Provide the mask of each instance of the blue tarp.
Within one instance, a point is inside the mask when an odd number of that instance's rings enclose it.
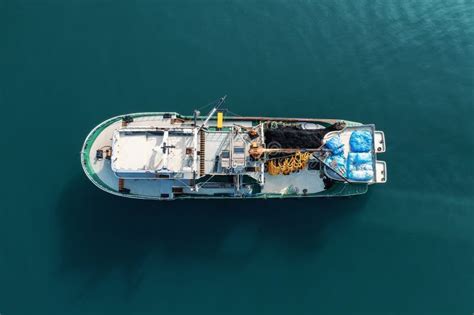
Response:
[[[347,178],[354,181],[360,181],[365,182],[370,181],[373,179],[374,173],[373,175],[373,170],[351,170],[353,171],[349,171],[348,174]]]
[[[368,181],[372,180],[374,176],[373,165],[373,158],[371,153],[349,153],[347,160],[347,178],[356,181]]]
[[[338,155],[344,152],[344,145],[341,141],[340,137],[338,135],[329,139],[325,144],[326,147],[331,151],[333,155]]]
[[[372,166],[372,154],[370,153],[349,153],[348,156],[348,164],[355,166],[363,166],[366,164],[370,164],[368,165]]]
[[[350,147],[352,152],[370,152],[372,148],[372,136],[370,132],[365,130],[361,131],[354,131],[351,135],[349,143],[350,143]]]
[[[341,175],[345,176],[346,172],[346,160],[344,156],[342,155],[332,155],[325,160],[325,163],[330,166],[333,170]]]

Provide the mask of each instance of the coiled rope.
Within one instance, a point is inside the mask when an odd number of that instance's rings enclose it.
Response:
[[[299,151],[293,155],[287,158],[281,159],[270,160],[267,164],[268,170],[269,175],[278,175],[280,174],[287,175],[291,173],[296,172],[306,167],[306,166],[311,155],[308,151],[303,153]]]

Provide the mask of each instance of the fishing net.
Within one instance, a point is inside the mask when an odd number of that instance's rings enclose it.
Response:
[[[266,143],[278,143],[281,148],[305,148],[312,149],[319,148],[322,144],[322,140],[327,133],[333,131],[342,129],[344,125],[340,123],[336,123],[324,129],[308,130],[301,129],[299,125],[293,126],[295,125],[286,126],[288,125],[271,124],[264,130],[265,140]]]

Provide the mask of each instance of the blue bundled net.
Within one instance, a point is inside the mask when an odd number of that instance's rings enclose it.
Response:
[[[344,145],[341,141],[340,137],[338,135],[336,136],[335,136],[326,141],[325,146],[327,148],[331,151],[333,155],[339,155],[343,153],[344,151]]]
[[[330,166],[332,170],[341,175],[344,176],[346,175],[346,160],[344,156],[342,155],[332,155],[326,159],[325,163]]]
[[[372,180],[374,176],[373,165],[373,157],[371,153],[349,153],[347,160],[347,177],[352,180],[357,181],[368,181]]]
[[[370,152],[372,148],[372,142],[373,144],[371,132],[364,130],[362,131],[354,131],[351,135],[349,143],[350,143],[350,147],[352,152]]]

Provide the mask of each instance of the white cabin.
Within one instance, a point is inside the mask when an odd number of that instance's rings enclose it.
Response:
[[[194,153],[197,144],[192,128],[123,128],[115,131],[113,135],[111,165],[112,169],[118,177],[125,178],[192,178],[193,174]]]

